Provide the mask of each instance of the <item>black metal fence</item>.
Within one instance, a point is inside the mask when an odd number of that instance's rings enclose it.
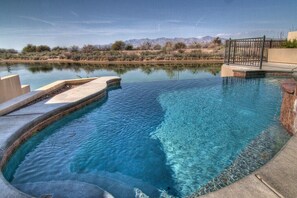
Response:
[[[268,60],[268,49],[271,48],[278,48],[282,46],[283,42],[285,42],[285,40],[280,40],[268,39],[267,40],[265,36],[257,38],[237,39],[230,39],[226,41],[225,56],[225,60],[223,61],[227,64],[235,64],[242,65],[259,67],[261,70],[263,62]]]

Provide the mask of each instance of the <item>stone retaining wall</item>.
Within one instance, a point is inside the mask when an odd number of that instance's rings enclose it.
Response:
[[[289,133],[294,134],[296,133],[297,129],[297,118],[296,114],[297,110],[297,100],[296,91],[297,85],[295,81],[296,80],[288,80],[283,83],[282,82],[283,94],[283,99],[282,103],[281,110],[280,120],[283,125],[288,131]]]

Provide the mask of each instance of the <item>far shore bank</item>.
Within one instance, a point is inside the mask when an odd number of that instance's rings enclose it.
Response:
[[[185,64],[204,63],[222,63],[225,61],[221,60],[214,60],[210,59],[202,60],[160,60],[140,61],[105,61],[81,60],[77,61],[71,60],[65,60],[61,59],[57,60],[58,59],[46,60],[26,60],[8,59],[1,59],[0,63],[6,64],[5,63],[19,64],[17,63],[29,63],[27,64],[34,63],[41,63],[39,64],[46,63],[58,63],[56,64],[63,63],[83,64],[107,64],[105,65],[112,64]]]

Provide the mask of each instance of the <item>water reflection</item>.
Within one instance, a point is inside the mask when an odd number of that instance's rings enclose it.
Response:
[[[103,64],[99,65],[89,64],[72,64],[68,63],[58,64],[34,64],[28,65],[28,70],[33,73],[40,72],[49,72],[55,69],[62,71],[63,70],[71,70],[76,72],[80,72],[82,70],[86,71],[87,73],[91,73],[99,69],[104,69],[110,71],[114,71],[117,75],[122,75],[132,70],[139,69],[144,73],[149,75],[150,74],[157,70],[165,70],[169,77],[173,75],[171,74],[176,71],[190,70],[193,73],[197,73],[202,71],[212,73],[210,74],[216,75],[220,72],[220,68],[221,64],[214,63],[200,64],[143,64],[139,65],[129,64]]]
[[[19,74],[23,84],[30,84],[33,90],[34,89],[57,80],[66,79],[92,77],[97,76],[116,75],[122,77],[123,82],[137,82],[167,80],[190,79],[196,78],[211,77],[217,76],[220,72],[221,63],[182,64],[82,64],[60,63],[51,63],[47,64],[20,64],[0,65],[0,76],[15,74]]]

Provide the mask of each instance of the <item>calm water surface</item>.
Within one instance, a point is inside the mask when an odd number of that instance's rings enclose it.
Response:
[[[30,84],[32,90],[36,89],[40,87],[58,80],[80,78],[90,77],[111,76],[116,75],[121,77],[123,82],[144,82],[151,81],[170,80],[204,78],[218,75],[220,70],[220,64],[197,64],[175,65],[89,65],[67,64],[63,64],[59,65],[55,64],[16,64],[14,65],[0,65],[0,77],[7,76],[5,75],[19,74],[21,79],[21,84]]]

